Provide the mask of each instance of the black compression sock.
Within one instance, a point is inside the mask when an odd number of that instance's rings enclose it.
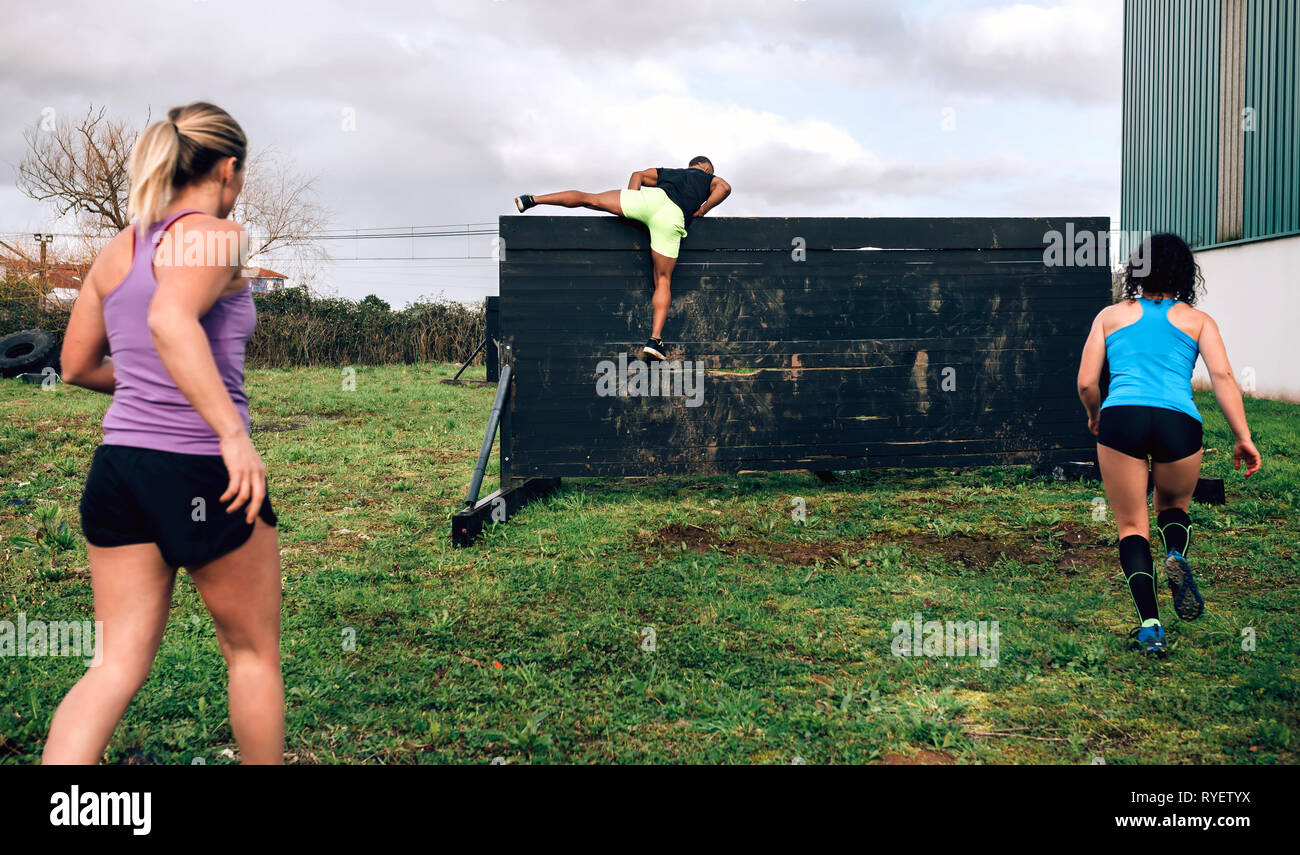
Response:
[[[1188,514],[1181,509],[1175,508],[1161,510],[1157,517],[1157,526],[1160,532],[1166,553],[1177,551],[1186,556],[1189,544],[1191,520]]]
[[[1149,541],[1145,538],[1138,535],[1129,535],[1121,540],[1119,546],[1120,562],[1141,621],[1158,620],[1159,616],[1152,559]]]

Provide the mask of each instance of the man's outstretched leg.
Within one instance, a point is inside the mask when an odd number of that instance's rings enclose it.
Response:
[[[574,190],[535,196],[525,195],[516,198],[515,203],[521,213],[536,205],[552,205],[570,208],[583,207],[622,216],[623,212],[620,198],[622,190],[612,190],[599,193],[590,193]]]

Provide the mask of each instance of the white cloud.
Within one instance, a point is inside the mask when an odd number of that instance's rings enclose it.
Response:
[[[737,190],[721,214],[768,215],[1019,213],[1017,202],[1083,213],[1118,184],[1118,148],[1090,183],[1040,166],[1048,158],[1066,159],[1089,138],[1079,124],[1099,110],[1118,116],[1120,0],[1004,5],[922,15],[898,3],[857,0],[661,0],[652,11],[621,2],[502,2],[253,4],[230,1],[149,6],[84,3],[24,7],[19,25],[0,32],[0,160],[15,162],[22,156],[21,131],[35,123],[46,105],[69,117],[93,101],[135,121],[198,97],[224,105],[245,125],[254,146],[274,145],[320,176],[320,191],[342,227],[480,221],[513,211],[509,198],[519,192],[623,186],[632,168],[684,164],[691,155],[707,154]],[[0,186],[0,231],[44,223],[35,204]],[[937,110],[958,105],[961,133],[939,135]],[[356,110],[357,132],[341,131],[341,109]]]
[[[936,82],[960,90],[1013,96],[1017,94],[1088,102],[1117,100],[1120,85],[1122,49],[1122,0],[1066,0],[1050,6],[1036,6],[1020,3],[952,14],[939,19],[921,35],[932,63],[926,65]]]

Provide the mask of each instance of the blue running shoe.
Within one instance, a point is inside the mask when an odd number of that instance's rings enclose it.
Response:
[[[1165,635],[1162,626],[1157,623],[1150,626],[1142,626],[1130,633],[1130,637],[1134,640],[1129,649],[1140,650],[1148,655],[1161,658],[1167,655],[1167,649],[1165,643]]]
[[[1165,572],[1172,596],[1175,612],[1184,620],[1191,621],[1197,619],[1204,612],[1204,602],[1195,582],[1187,559],[1179,551],[1171,551],[1165,560]]]

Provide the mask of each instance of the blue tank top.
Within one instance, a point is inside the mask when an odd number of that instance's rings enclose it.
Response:
[[[1202,421],[1192,397],[1191,379],[1199,351],[1197,342],[1169,321],[1168,312],[1177,301],[1173,299],[1155,301],[1143,297],[1138,300],[1143,313],[1138,321],[1112,332],[1105,340],[1110,379],[1107,396],[1102,406],[1138,405],[1177,410]]]

